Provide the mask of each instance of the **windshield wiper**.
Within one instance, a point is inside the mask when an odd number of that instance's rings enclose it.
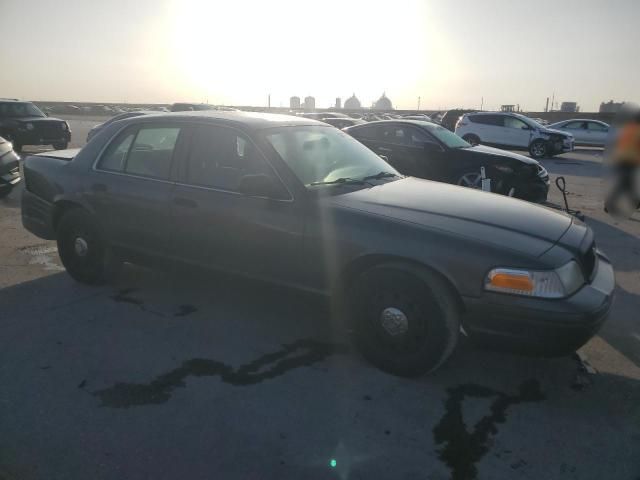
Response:
[[[381,179],[383,178],[400,177],[400,175],[390,172],[388,172],[382,171],[374,175],[366,176],[362,178],[362,181],[373,180]]]
[[[310,186],[325,185],[362,185],[366,184],[371,185],[363,179],[357,179],[346,177],[342,177],[335,180],[327,181],[313,182],[309,184]]]

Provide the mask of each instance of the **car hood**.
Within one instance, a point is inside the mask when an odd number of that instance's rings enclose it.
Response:
[[[528,157],[508,151],[482,145],[478,145],[473,147],[460,149],[468,155],[490,155],[496,157],[502,157],[518,161],[527,164],[534,165],[538,165],[539,162]]]
[[[572,218],[565,214],[523,201],[495,194],[417,178],[409,177],[370,188],[330,197],[327,201],[336,206],[411,223],[429,229],[444,230],[458,236],[463,236],[531,256],[537,257],[553,246],[572,224]]]

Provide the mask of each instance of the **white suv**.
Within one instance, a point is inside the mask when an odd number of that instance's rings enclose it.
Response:
[[[533,158],[542,158],[572,151],[574,147],[574,137],[568,133],[548,128],[523,115],[512,113],[488,112],[479,112],[462,115],[456,124],[455,133],[473,145],[483,144],[506,148],[519,149],[527,149]]]

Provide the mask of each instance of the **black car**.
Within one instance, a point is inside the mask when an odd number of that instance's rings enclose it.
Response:
[[[444,127],[453,132],[455,129],[456,124],[460,117],[467,113],[472,113],[477,112],[477,110],[461,109],[451,109],[453,110],[446,111],[441,117],[439,121],[440,125],[444,126]]]
[[[482,184],[481,166],[485,168],[485,177],[490,179],[491,192],[497,193],[535,202],[546,202],[549,186],[549,175],[540,163],[527,157],[506,151],[484,146],[472,146],[455,134],[440,126],[429,122],[410,120],[395,120],[388,121],[374,122],[347,128],[344,130],[377,153],[386,157],[391,164],[402,174],[479,189]]]
[[[364,356],[385,370],[406,376],[436,369],[453,351],[462,327],[470,335],[507,339],[510,346],[526,345],[548,355],[572,352],[596,332],[606,317],[613,299],[614,277],[611,264],[595,245],[592,229],[570,216],[515,199],[401,175],[383,159],[339,129],[305,118],[251,113],[190,112],[137,117],[114,123],[71,159],[70,151],[26,157],[24,164],[25,188],[22,199],[22,225],[39,237],[57,240],[60,257],[70,275],[83,283],[103,282],[123,260],[154,264],[159,259],[185,262],[327,295],[335,300],[333,313],[349,322]]]
[[[19,165],[19,157],[12,148],[12,144],[0,136],[0,199],[8,195],[16,184],[20,182],[21,179]]]
[[[67,122],[60,119],[47,117],[34,103],[15,100],[0,100],[0,136],[12,142],[15,151],[20,151],[24,145],[51,145],[56,149],[66,149],[71,139],[71,132]]]

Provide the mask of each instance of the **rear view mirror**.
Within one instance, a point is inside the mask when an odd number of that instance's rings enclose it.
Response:
[[[264,197],[276,199],[284,199],[289,198],[289,194],[280,182],[271,176],[264,174],[258,174],[254,175],[245,175],[239,180],[238,191],[243,194],[250,196]]]

